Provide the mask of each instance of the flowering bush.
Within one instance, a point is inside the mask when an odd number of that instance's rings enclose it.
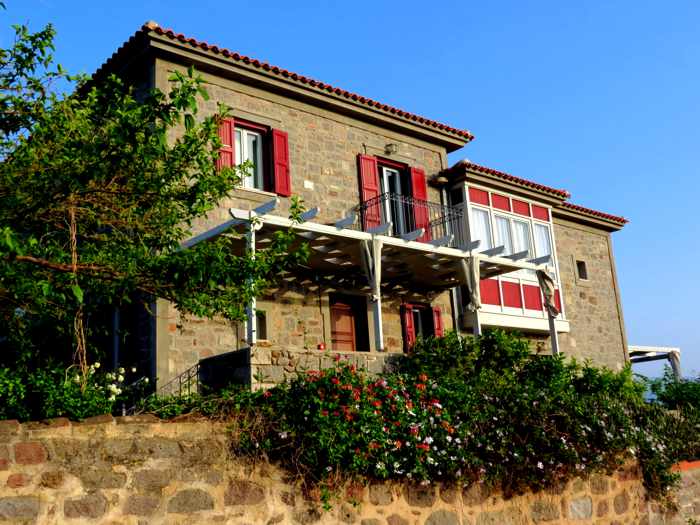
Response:
[[[667,412],[643,402],[643,385],[635,382],[629,369],[616,373],[556,357],[532,355],[525,341],[495,330],[477,339],[462,339],[453,334],[420,342],[398,371],[376,379],[340,360],[333,369],[310,371],[289,382],[262,393],[250,394],[235,422],[234,443],[240,452],[256,454],[262,452],[308,479],[325,486],[344,476],[429,482],[440,480],[468,484],[477,480],[503,489],[506,494],[549,486],[596,471],[609,471],[634,456],[643,464],[646,486],[653,495],[663,497],[675,478],[668,469],[678,459],[679,447],[665,439],[675,432],[677,445],[693,428],[669,419]]]
[[[121,368],[113,372],[101,372],[100,363],[96,361],[88,370],[87,381],[83,388],[82,379],[73,367],[67,369],[59,365],[49,365],[33,368],[20,367],[16,369],[0,368],[0,419],[37,420],[61,416],[76,420],[113,411],[123,392],[125,370]]]

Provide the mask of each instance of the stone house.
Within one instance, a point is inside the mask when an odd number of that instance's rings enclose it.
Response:
[[[463,160],[450,167],[446,155],[463,147],[474,138],[469,132],[427,119],[315,80],[147,23],[108,59],[95,76],[114,72],[137,86],[167,89],[171,71],[193,65],[207,80],[210,100],[201,104],[201,114],[212,114],[221,102],[233,108],[220,131],[223,144],[219,162],[226,166],[250,160],[254,168],[233,195],[194,229],[202,242],[225,226],[248,232],[249,246],[260,248],[277,229],[287,228],[290,195],[299,195],[310,209],[303,224],[295,226],[301,242],[309,243],[312,255],[306,266],[283,278],[280,284],[250,306],[247,324],[186,318],[163,300],[155,304],[137,350],[115,347],[115,362],[149,361],[151,374],[163,384],[208,363],[247,382],[274,383],[299,369],[326,366],[334,353],[341,353],[377,372],[391,356],[407,352],[417,337],[442,334],[445,330],[478,331],[488,325],[521,331],[547,352],[554,336],[563,353],[617,369],[627,361],[626,339],[610,234],[624,227],[625,219],[569,203],[568,193]],[[553,278],[556,315],[549,315],[536,273],[543,269]],[[252,216],[258,217],[258,227],[250,228]]]

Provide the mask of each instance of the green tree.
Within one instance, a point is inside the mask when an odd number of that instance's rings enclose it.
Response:
[[[174,303],[180,311],[198,316],[240,318],[248,301],[262,291],[283,270],[305,258],[306,250],[289,250],[294,237],[290,232],[279,232],[272,243],[252,256],[241,249],[240,234],[228,233],[183,251],[181,243],[192,235],[192,226],[234,190],[245,167],[217,169],[218,125],[227,110],[221,106],[217,114],[204,118],[197,114],[198,100],[207,99],[205,84],[196,71],[172,74],[170,92],[136,91],[114,76],[99,82],[67,75],[53,60],[53,27],[32,34],[25,26],[16,26],[13,47],[0,50],[0,325],[7,350],[0,358],[0,366],[27,356],[73,354],[85,375],[96,329],[96,312],[140,298],[146,303],[160,297]],[[301,212],[301,203],[294,201],[292,217]],[[67,82],[70,89],[58,92]]]

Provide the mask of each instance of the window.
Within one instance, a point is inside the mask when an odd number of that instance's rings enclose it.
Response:
[[[576,262],[577,274],[579,279],[582,280],[588,280],[588,275],[586,262],[581,260],[577,260]]]
[[[442,337],[444,333],[441,311],[439,307],[431,307],[425,304],[404,304],[401,309],[402,325],[404,341],[404,351],[408,351],[413,345],[418,337],[426,338],[431,336]]]
[[[267,328],[266,315],[265,311],[260,310],[256,310],[255,315],[256,313],[256,332],[257,338],[263,340],[267,340]]]
[[[243,180],[243,187],[264,190],[266,189],[264,181],[263,170],[263,137],[261,133],[243,128],[235,128],[235,145],[236,165],[240,165],[247,161],[250,165],[246,175]]]
[[[242,187],[274,192],[282,196],[291,196],[291,185],[289,167],[289,157],[288,134],[283,131],[236,119],[224,119],[219,128],[219,134],[222,145],[217,163],[218,168],[237,166],[247,162],[249,167],[242,180]]]
[[[491,240],[491,231],[490,216],[487,210],[476,208],[471,208],[471,241],[480,240],[481,242],[479,248],[479,250],[489,249],[493,247]]]
[[[509,255],[513,253],[513,245],[510,226],[510,220],[506,217],[499,215],[495,215],[495,246],[505,246],[504,255]]]
[[[391,221],[394,234],[400,234],[409,231],[411,220],[411,209],[408,201],[402,199],[402,196],[410,196],[410,187],[406,173],[396,168],[383,166],[380,165],[380,184],[384,200],[382,210],[385,222]]]

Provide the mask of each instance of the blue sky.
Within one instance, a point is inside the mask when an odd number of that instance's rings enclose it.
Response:
[[[451,162],[464,158],[572,192],[572,202],[630,218],[630,225],[613,236],[629,343],[681,346],[685,371],[700,371],[700,282],[697,213],[700,199],[700,2],[605,1],[576,3],[547,1],[456,2],[372,1],[337,2],[144,0],[136,1],[7,0],[0,31],[3,48],[10,42],[9,23],[28,23],[33,30],[50,21],[58,30],[56,58],[70,71],[91,73],[146,20],[155,20],[164,26],[411,111],[473,132],[477,139],[451,157]],[[661,367],[648,364],[637,371],[654,375]]]

